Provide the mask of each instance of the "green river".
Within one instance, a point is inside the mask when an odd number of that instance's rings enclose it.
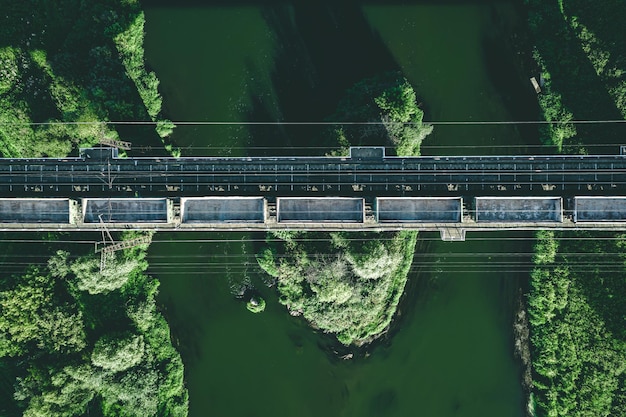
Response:
[[[469,235],[465,243],[439,242],[439,235],[422,233],[399,314],[388,334],[374,345],[354,351],[343,349],[330,337],[313,330],[278,303],[274,288],[267,287],[253,257],[255,246],[264,239],[264,234],[171,234],[158,234],[150,248],[150,272],[161,280],[160,298],[186,366],[191,417],[336,416],[514,417],[525,415],[519,365],[513,356],[512,315],[521,282],[528,273],[531,245],[528,234],[497,233]],[[156,3],[146,9],[146,58],[160,79],[167,115],[176,121],[316,121],[329,116],[345,88],[360,79],[384,70],[400,69],[414,85],[429,121],[487,121],[522,120],[536,117],[536,101],[526,75],[519,72],[519,56],[509,41],[523,17],[513,2],[423,1],[410,6],[384,5],[381,0],[362,7],[289,6],[279,3],[266,6],[228,6],[223,1],[213,6],[200,6],[190,1],[174,7]],[[192,126],[179,126],[172,139],[185,155],[236,155],[303,151],[317,155],[314,126]],[[438,125],[424,144],[423,154],[528,153],[537,142],[536,131],[505,125]],[[265,313],[250,314],[236,292],[253,285],[268,302]],[[342,360],[340,356],[353,351],[352,360]]]

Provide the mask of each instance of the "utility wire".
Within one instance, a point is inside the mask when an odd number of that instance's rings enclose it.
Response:
[[[168,239],[153,239],[150,243],[156,245],[163,244],[204,243],[211,244],[234,243],[259,243],[284,242],[284,240],[277,238],[246,238],[242,239],[226,238]],[[18,243],[29,244],[33,243],[50,244],[73,244],[92,245],[101,239],[87,240],[76,240],[64,239],[54,240],[32,239],[0,239],[0,243]],[[534,235],[526,237],[516,237],[512,236],[496,237],[473,236],[467,235],[465,242],[502,241],[531,241],[535,240]],[[615,236],[604,236],[582,237],[574,236],[570,237],[564,236],[554,236],[557,241],[568,241],[572,240],[579,241],[622,241],[626,239]],[[367,242],[373,239],[385,241],[390,241],[395,239],[377,235],[369,238],[362,238],[346,237],[344,240],[351,242]],[[419,231],[419,241],[429,241],[440,242],[441,238],[424,236],[424,233],[439,235],[439,232],[433,231],[427,232]],[[330,242],[330,238],[326,239],[318,238],[296,238],[290,240],[300,243],[319,242]],[[495,233],[508,233],[512,232],[521,233],[535,233],[531,231],[507,231],[499,230]],[[187,234],[192,233],[200,233],[204,234],[207,232],[181,232],[158,232],[157,236],[166,233],[183,233]],[[470,233],[487,233],[491,234],[495,232],[479,231],[470,231]],[[349,232],[352,233],[367,233],[378,234],[378,232],[369,231],[367,232]],[[243,233],[247,234],[251,232],[231,232],[225,231],[225,233]],[[607,233],[622,234],[619,232],[603,232]],[[265,233],[265,231],[259,231],[251,233]],[[565,233],[570,231],[558,231],[558,233]],[[94,235],[100,232],[93,230]],[[222,232],[211,232],[214,233],[224,233]],[[319,233],[317,232],[307,232],[310,233]],[[383,232],[386,233],[395,233],[393,232]]]
[[[429,125],[520,125],[571,124],[603,124],[626,123],[626,119],[607,119],[603,120],[576,120],[558,121],[536,120],[510,121],[475,121],[469,120],[459,121],[422,121],[421,123],[409,122],[360,121],[171,121],[176,125],[196,125],[200,126],[204,125],[215,126],[231,125],[238,126],[262,126],[267,125],[271,126],[292,125],[314,126],[315,125],[327,126],[338,125],[385,125],[389,124],[416,125],[426,124]],[[29,122],[1,121],[0,125],[30,125],[34,126],[43,125],[156,125],[159,121],[61,121]]]
[[[300,150],[322,150],[341,149],[341,146],[250,146],[215,146],[207,145],[203,146],[197,145],[181,146],[181,148],[187,150],[202,149],[225,150],[283,150],[287,149]],[[535,144],[516,144],[500,145],[496,144],[490,145],[429,145],[421,143],[420,149],[446,149],[450,148],[455,149],[493,148],[539,148],[548,149],[554,146]],[[605,144],[596,144],[574,145],[563,144],[562,147],[580,147],[589,148],[598,147],[619,146],[619,144],[613,143],[607,143]],[[152,150],[156,146],[133,146],[131,150]],[[373,145],[378,148],[395,149],[395,146]]]
[[[243,259],[249,259],[255,262],[257,255],[252,253],[229,254],[219,253],[203,254],[171,254],[165,255],[149,254],[147,259],[151,260],[150,264],[153,265],[155,259],[166,259],[170,260],[181,259],[201,259],[207,262],[195,262],[195,264],[201,265],[208,264],[226,264],[238,265],[240,262],[231,262],[232,259],[240,260]],[[416,252],[413,258],[425,263],[424,259],[433,258],[451,259],[458,258],[530,258],[535,255],[533,252]],[[609,257],[623,256],[626,261],[626,252],[618,252],[588,253],[582,252],[558,252],[558,256],[574,257],[578,258],[591,257],[598,259]],[[338,257],[338,253],[334,252],[307,252],[308,257],[316,257],[332,259]],[[25,254],[21,254],[16,257],[20,259],[31,258],[38,259],[47,258],[47,255]],[[296,255],[284,254],[273,254],[274,259],[288,259],[296,257]],[[574,260],[567,264],[587,263],[586,261]],[[68,258],[79,258],[83,255],[72,254]],[[0,261],[0,264],[10,263],[15,261]],[[368,253],[360,252],[354,254],[365,255]],[[219,262],[213,261],[211,257],[216,257]],[[168,264],[177,265],[177,262],[167,262]],[[517,260],[509,262],[517,263],[522,261]],[[548,265],[555,265],[559,262],[555,262]],[[158,261],[159,265],[165,263]],[[471,261],[468,263],[475,263]]]

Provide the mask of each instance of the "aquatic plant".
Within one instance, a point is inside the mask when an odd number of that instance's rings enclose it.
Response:
[[[246,303],[246,307],[250,312],[255,313],[259,313],[264,311],[266,306],[266,302],[262,297],[258,296],[254,296],[250,298],[250,300]]]

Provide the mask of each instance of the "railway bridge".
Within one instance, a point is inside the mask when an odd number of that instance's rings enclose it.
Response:
[[[466,230],[534,230],[543,229],[626,230],[626,155],[444,156],[399,157],[386,155],[383,147],[354,147],[346,157],[186,157],[119,157],[116,148],[83,148],[78,157],[56,158],[0,159],[0,230],[96,230],[105,224],[110,230],[137,229],[172,230],[261,230],[284,229],[319,230],[414,230],[439,231],[444,240],[464,240]]]

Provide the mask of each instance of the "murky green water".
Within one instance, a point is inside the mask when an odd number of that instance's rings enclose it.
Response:
[[[436,234],[423,234],[399,316],[388,338],[345,362],[336,356],[332,339],[309,328],[302,320],[290,316],[277,302],[274,289],[265,287],[252,257],[255,241],[264,235],[227,234],[158,234],[150,250],[151,271],[161,280],[161,299],[186,364],[192,417],[219,416],[446,416],[481,417],[522,416],[523,404],[518,369],[512,355],[511,306],[529,257],[513,255],[530,250],[525,240],[510,240],[511,234],[468,235],[467,243],[440,243]],[[153,7],[147,9],[147,58],[161,80],[167,107],[175,120],[271,120],[273,116],[295,121],[316,120],[329,115],[344,88],[361,78],[389,69],[401,69],[416,87],[430,121],[522,119],[534,110],[521,76],[516,73],[500,28],[512,25],[517,14],[509,4],[499,3],[495,9],[482,2],[470,5],[460,2],[428,3],[414,6],[379,6],[332,8],[275,6],[264,9],[249,7]],[[174,139],[186,154],[214,154],[235,145],[233,154],[263,151],[250,146],[312,146],[312,127],[193,127],[179,128]],[[509,126],[437,126],[423,153],[521,153],[536,140],[532,131]],[[265,313],[253,316],[233,294],[233,288],[252,283],[268,301]]]

